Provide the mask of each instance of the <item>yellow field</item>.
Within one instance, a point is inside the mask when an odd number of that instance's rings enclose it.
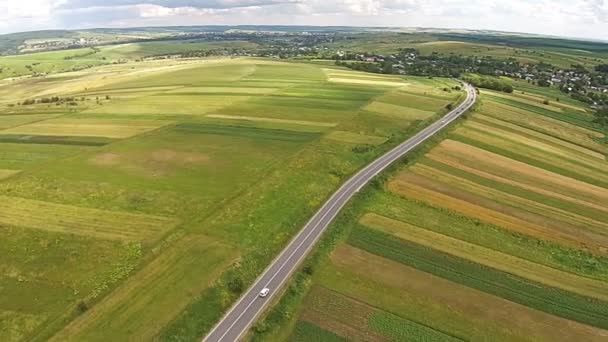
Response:
[[[499,92],[487,90],[482,90],[482,93],[486,93],[491,95],[508,98],[510,95],[512,100],[514,97],[520,100],[524,99],[532,102],[536,106],[544,108],[548,106],[543,103],[546,99],[550,101],[549,107],[556,107],[562,109],[571,109],[584,113],[588,112],[583,107],[577,106],[572,105],[568,103],[556,101],[554,98],[547,98],[543,96],[538,95],[529,93],[523,94],[519,92],[513,92],[512,94],[508,95]]]
[[[16,170],[0,169],[0,180],[3,180],[13,176],[21,172],[20,170]]]
[[[363,225],[389,233],[402,239],[410,241],[462,258],[493,268],[544,284],[594,298],[608,300],[608,290],[605,283],[565,272],[491,249],[470,243],[414,226],[410,224],[372,213],[367,213],[359,220]]]
[[[43,316],[27,313],[9,310],[0,310],[0,328],[0,339],[4,342],[12,342],[25,341],[27,334],[31,333],[43,320]],[[18,327],[18,329],[11,329],[11,327]]]
[[[335,273],[339,274],[352,272],[356,281],[350,284],[341,284],[342,288],[337,289],[345,294],[383,308],[394,307],[402,307],[413,312],[411,319],[419,321],[426,319],[432,324],[441,323],[442,328],[464,329],[460,332],[465,336],[477,336],[472,340],[480,340],[488,337],[480,334],[482,325],[486,331],[492,331],[492,337],[499,340],[524,341],[604,341],[608,336],[607,331],[564,319],[464,286],[449,281],[347,245],[341,245],[332,253],[331,260],[335,267]],[[380,285],[369,286],[365,281]],[[568,327],[562,329],[556,327]]]
[[[590,160],[582,155],[568,152],[547,144],[523,137],[514,133],[506,132],[485,125],[473,124],[468,123],[455,130],[455,134],[486,144],[493,145],[548,164],[565,169],[577,174],[604,182],[608,182],[608,174],[600,172],[606,168],[606,161]],[[469,129],[474,126],[479,129]]]
[[[333,131],[324,138],[332,140],[337,141],[354,144],[360,144],[379,145],[385,142],[388,138],[383,137],[367,135],[355,133],[344,131]]]
[[[608,165],[605,159],[601,158],[589,158],[587,154],[583,154],[576,150],[570,149],[566,149],[562,146],[557,146],[535,138],[531,138],[521,134],[508,131],[471,120],[469,120],[463,125],[464,129],[459,128],[456,132],[468,137],[476,139],[484,137],[492,138],[492,142],[502,141],[504,143],[495,145],[530,155],[536,155],[534,149],[547,160],[551,160],[555,165],[559,166],[559,162],[563,159],[566,162],[574,162],[589,166],[600,170]],[[597,175],[600,176],[608,176],[608,175]],[[475,130],[465,129],[471,128]],[[608,178],[601,177],[608,180]]]
[[[189,93],[212,94],[222,93],[245,94],[267,94],[272,93],[279,90],[280,88],[253,87],[180,87],[167,91],[167,93]]]
[[[27,115],[0,115],[0,130],[27,124],[32,122],[44,120],[53,118],[59,116],[56,114],[29,114]]]
[[[327,69],[323,69],[323,70],[327,77],[345,77],[366,79],[370,79],[390,81],[402,81],[401,77],[394,75],[384,75],[368,73],[367,72],[355,71],[336,69]]]
[[[565,140],[556,138],[549,135],[538,132],[534,130],[522,127],[518,125],[514,124],[488,116],[482,114],[478,114],[470,121],[485,124],[490,124],[502,127],[508,130],[515,131],[525,136],[531,137],[538,140],[562,149],[564,149],[569,152],[574,152],[574,154],[582,153],[601,160],[605,161],[605,155],[585,147],[570,142]]]
[[[230,248],[207,237],[199,235],[189,235],[177,241],[155,259],[117,288],[113,292],[82,315],[74,320],[50,340],[53,341],[104,341],[113,340],[109,336],[122,340],[138,340],[145,341],[152,340],[161,329],[181,312],[194,296],[210,285],[219,275],[224,267],[235,260],[235,253]]]
[[[536,130],[547,134],[605,154],[608,153],[608,147],[596,141],[592,138],[603,138],[603,134],[581,127],[545,116],[537,115],[532,115],[524,110],[484,99],[482,110],[483,114],[489,116],[505,121]]]
[[[147,115],[201,115],[224,107],[231,104],[244,101],[250,98],[250,96],[220,95],[207,95],[199,97],[172,95],[165,95],[161,96],[152,96],[140,97],[132,99],[120,99],[109,103],[101,107],[97,107],[87,111],[91,113],[108,114],[116,115],[116,113]]]
[[[575,204],[586,206],[595,209],[608,212],[608,208],[599,204],[583,200],[556,192],[552,190],[510,179],[506,177],[500,176],[453,161],[442,158],[432,154],[427,154],[426,157],[444,164],[461,170],[474,175],[490,180],[517,187],[561,200]]]
[[[526,104],[544,108],[558,113],[563,113],[563,109],[557,105],[554,99],[547,99],[551,103],[548,105],[546,105],[542,102],[546,99],[542,98],[531,97],[527,97],[519,96],[522,94],[513,93],[515,94],[508,94],[486,90],[482,90],[480,93],[485,95],[489,95],[507,99],[512,100]]]
[[[493,201],[538,214],[547,217],[547,225],[562,226],[572,229],[581,229],[593,231],[599,234],[608,234],[608,223],[597,220],[593,218],[580,215],[571,209],[566,209],[554,207],[518,196],[506,193],[496,189],[481,185],[477,183],[436,169],[419,163],[409,169],[414,173],[421,176],[430,178],[448,188],[450,192],[459,190],[463,193],[471,193]]]
[[[372,79],[357,78],[337,77],[329,77],[328,80],[329,82],[338,83],[354,84],[365,85],[380,86],[399,87],[403,87],[409,84],[401,81],[380,80]]]
[[[448,194],[439,192],[435,189],[426,188],[430,184],[420,185],[425,179],[419,176],[409,175],[407,180],[396,179],[389,183],[389,189],[393,192],[429,203],[435,206],[443,207],[462,214],[524,234],[533,236],[540,239],[553,241],[579,248],[589,248],[596,252],[603,253],[608,252],[608,237],[583,230],[555,224],[548,226],[549,219],[523,210],[499,204],[491,200],[465,193],[454,191]]]
[[[58,118],[20,126],[0,131],[0,134],[46,135],[47,136],[83,136],[92,137],[123,138],[128,138],[143,133],[154,130],[171,123],[171,121],[149,120],[123,120],[101,119],[82,119]]]
[[[0,223],[4,224],[71,234],[88,236],[105,239],[128,241],[147,241],[156,239],[176,225],[177,221],[166,217],[110,211],[72,206],[5,196],[0,196]]]
[[[339,123],[325,122],[312,121],[300,120],[280,119],[274,118],[256,117],[246,116],[228,115],[214,114],[210,114],[205,117],[211,118],[215,118],[233,120],[243,120],[259,122],[263,122],[285,124],[291,124],[318,127],[335,127]]]
[[[452,165],[473,167],[495,176],[506,178],[529,186],[536,187],[562,195],[597,205],[608,202],[608,189],[603,188],[530,165],[469,145],[456,141],[447,139],[429,153],[427,157]]]
[[[383,116],[411,121],[418,120],[423,120],[428,118],[434,115],[434,112],[422,110],[415,108],[408,107],[391,104],[378,101],[374,101],[365,107],[364,109],[378,114]]]

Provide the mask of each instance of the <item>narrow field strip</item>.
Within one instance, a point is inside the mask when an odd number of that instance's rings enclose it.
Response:
[[[274,118],[256,117],[248,116],[228,115],[214,114],[210,114],[205,117],[211,118],[215,118],[233,120],[241,120],[254,121],[274,123],[280,123],[302,125],[306,126],[321,127],[334,127],[338,125],[338,123],[326,122],[322,122],[301,120],[281,119]]]
[[[608,213],[608,206],[576,198],[537,186],[529,184],[502,176],[496,175],[477,168],[470,167],[461,163],[439,157],[433,154],[427,154],[425,157],[429,159],[420,164],[426,165],[430,163],[437,163],[444,167],[453,168],[453,170],[458,170],[480,178],[518,188],[525,191],[530,191],[544,196],[551,197],[558,200],[568,202],[575,205],[583,206]]]
[[[550,171],[559,173],[568,177],[578,179],[588,183],[608,188],[608,175],[604,171],[606,166],[601,163],[595,165],[591,165],[583,161],[578,161],[554,154],[546,150],[539,149],[516,140],[508,139],[477,129],[461,126],[455,130],[456,139],[492,152],[536,166],[539,166]]]
[[[548,101],[551,103],[546,106],[543,102],[545,99],[535,98],[537,99],[524,98],[518,94],[504,94],[497,92],[485,90],[481,91],[481,95],[486,95],[503,98],[542,108],[553,111],[559,113],[563,113],[563,109],[554,104],[554,101]],[[581,110],[577,108],[578,111],[582,111]],[[546,99],[548,100],[554,100],[552,99]]]
[[[412,184],[411,180],[406,182],[397,180],[390,182],[388,187],[392,192],[419,200],[430,204],[448,209],[469,216],[473,217],[485,222],[499,226],[524,234],[578,248],[589,248],[598,253],[607,253],[608,237],[579,229],[569,230],[563,227],[547,226],[546,222],[547,218],[497,204],[491,201],[483,201],[468,194],[467,199],[462,199],[417,185]]]
[[[22,171],[20,170],[14,170],[4,169],[0,169],[0,180],[4,180],[9,178],[20,173]]]
[[[475,165],[475,168],[491,174],[520,182],[529,186],[541,187],[543,189],[553,191],[557,193],[579,199],[602,206],[603,203],[608,203],[608,189],[591,184],[534,166],[461,142],[452,140],[444,140],[426,156],[441,162],[449,162],[459,165]]]
[[[547,285],[582,295],[608,301],[608,284],[603,282],[565,272],[491,249],[427,230],[407,223],[372,213],[366,213],[359,222],[368,227],[382,231],[406,240],[410,241],[465,259]]]
[[[101,107],[95,107],[85,111],[84,113],[118,115],[174,115],[178,116],[185,115],[200,115],[208,113],[238,102],[242,102],[251,98],[251,96],[243,95],[219,95],[215,94],[187,95],[166,94],[162,96],[151,96],[113,101],[108,104]]]
[[[486,95],[482,98],[496,102],[525,111],[529,112],[528,115],[533,114],[544,116],[589,129],[594,130],[598,128],[592,123],[592,116],[582,113],[564,112],[560,113],[533,105],[526,104],[515,100],[498,97],[490,95]]]
[[[153,86],[149,87],[137,87],[119,88],[115,88],[104,90],[95,90],[88,92],[78,93],[78,96],[104,96],[110,94],[117,94],[119,95],[123,93],[141,93],[158,92],[171,91],[177,89],[184,88],[181,86]]]
[[[114,240],[131,241],[146,241],[156,239],[179,223],[174,219],[157,216],[93,209],[6,196],[0,196],[0,223],[28,228]]]
[[[417,269],[400,262],[391,260],[349,245],[341,245],[332,253],[331,260],[334,266],[322,274],[328,278],[320,281],[340,293],[389,309],[406,317],[406,313],[428,324],[437,325],[442,329],[479,341],[486,340],[515,341],[543,341],[552,342],[563,339],[574,341],[603,341],[608,335],[608,331],[564,319],[484,292]],[[345,278],[351,281],[338,281]],[[565,325],[569,329],[560,329]]]
[[[329,78],[334,76],[341,77],[347,76],[345,77],[364,78],[378,79],[389,80],[396,80],[400,81],[402,80],[399,76],[391,75],[381,75],[368,73],[364,72],[348,71],[332,69],[326,69],[328,68],[322,70]]]
[[[409,168],[413,173],[426,178],[431,179],[445,186],[465,192],[469,192],[496,202],[511,206],[541,215],[552,219],[546,223],[549,225],[555,220],[565,222],[584,230],[587,229],[594,231],[600,234],[608,234],[608,217],[591,217],[580,215],[572,210],[554,207],[541,202],[534,201],[520,196],[507,193],[491,187],[484,186],[476,182],[465,179],[422,164],[417,164]],[[403,180],[408,180],[406,175]]]
[[[260,95],[272,93],[279,90],[280,88],[252,87],[225,87],[219,86],[215,87],[207,86],[201,86],[199,87],[183,87],[175,89],[170,90],[165,93],[169,94],[176,93],[183,94],[181,93],[196,94],[236,94],[234,95],[243,94],[255,94]]]
[[[325,139],[353,144],[359,144],[378,145],[382,144],[388,140],[388,138],[377,136],[368,135],[355,133],[346,131],[333,131],[324,137],[327,138]]]
[[[357,84],[361,84],[375,86],[403,87],[409,84],[405,82],[370,79],[353,78],[337,77],[329,77],[327,81],[335,83]]]
[[[389,234],[376,230],[358,226],[353,229],[348,241],[351,245],[382,257],[413,267],[417,269],[460,284],[469,287],[551,314],[604,329],[608,328],[608,303],[545,285],[508,273],[501,271],[409,241],[401,239]]]
[[[535,150],[542,151],[545,155],[553,155],[567,162],[575,163],[584,167],[588,167],[599,171],[608,167],[608,163],[605,159],[600,157],[600,161],[596,158],[590,158],[585,155],[582,155],[580,151],[574,151],[571,149],[566,149],[562,146],[554,146],[548,143],[539,140],[535,138],[529,138],[519,133],[506,131],[506,130],[491,126],[470,120],[462,127],[471,128],[465,131],[467,135],[473,132],[482,132],[486,136],[494,136],[503,141],[502,146],[509,147],[514,150],[517,150],[517,145],[524,145],[530,153],[530,155],[536,155],[530,150]],[[556,160],[547,156],[546,160]]]
[[[552,136],[582,146],[600,153],[608,154],[608,147],[593,139],[596,138],[604,138],[602,133],[595,131],[541,115],[531,115],[526,111],[496,102],[489,101],[485,101],[481,107],[481,111],[484,115],[489,116],[534,130],[538,132]]]
[[[472,121],[481,123],[490,126],[494,125],[508,131],[516,132],[527,138],[537,139],[550,145],[567,150],[571,153],[582,153],[601,160],[605,161],[606,157],[604,154],[576,144],[560,139],[529,129],[495,118],[481,114],[476,114],[472,120]]]
[[[118,340],[153,340],[163,327],[179,314],[188,304],[192,298],[210,285],[227,265],[235,260],[235,251],[228,246],[202,235],[188,235],[177,241],[165,250],[155,259],[83,314],[75,319],[51,339],[51,341],[99,341]]]
[[[424,120],[436,114],[434,112],[423,110],[416,108],[409,107],[392,104],[378,101],[375,101],[364,107],[364,110],[370,111],[386,117],[413,121],[418,120]]]
[[[24,114],[22,115],[0,115],[0,129],[6,129],[27,124],[32,122],[45,120],[55,118],[62,114]]]
[[[450,102],[447,98],[438,99],[432,96],[428,96],[429,93],[415,94],[408,93],[409,87],[402,89],[395,89],[376,99],[379,102],[399,106],[403,106],[431,112],[435,112],[445,107]],[[455,93],[457,98],[459,93]],[[453,94],[451,97],[456,98]]]
[[[77,136],[53,135],[38,135],[16,134],[0,134],[0,143],[19,144],[60,145],[89,146],[103,146],[115,141],[115,139],[103,137],[91,136],[87,137]]]
[[[174,129],[180,132],[195,134],[209,134],[240,137],[255,139],[263,139],[284,141],[297,142],[304,142],[313,140],[321,136],[322,134],[318,132],[311,132],[287,130],[271,128],[247,127],[197,123],[182,123],[175,126]]]
[[[524,99],[532,101],[536,101],[535,103],[540,106],[544,106],[544,100],[549,100],[551,106],[555,106],[557,107],[570,109],[582,112],[582,113],[586,113],[585,109],[578,106],[572,105],[564,102],[556,101],[552,98],[548,98],[540,95],[535,95],[528,93],[523,94],[518,92],[507,95],[508,94],[501,94],[497,92],[493,92],[486,90],[482,90],[482,93],[489,93],[496,96],[503,97],[509,97],[509,96],[521,99]]]
[[[0,131],[0,134],[34,135],[51,136],[67,136],[116,138],[115,139],[127,138],[165,126],[172,123],[171,121],[155,120],[122,120],[102,119],[79,119],[62,118],[58,119],[51,119]]]

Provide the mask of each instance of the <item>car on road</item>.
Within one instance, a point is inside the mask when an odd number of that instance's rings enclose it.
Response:
[[[262,297],[266,297],[270,291],[270,289],[266,287],[267,288],[264,288],[260,291],[259,296]]]

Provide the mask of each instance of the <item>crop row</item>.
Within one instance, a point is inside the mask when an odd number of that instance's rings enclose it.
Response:
[[[353,231],[349,239],[350,244],[374,254],[408,265],[454,282],[486,292],[526,306],[550,313],[561,317],[602,328],[608,329],[608,303],[592,299],[547,286],[504,272],[499,271],[488,267],[423,246],[396,238],[388,234],[368,229],[358,226]]]

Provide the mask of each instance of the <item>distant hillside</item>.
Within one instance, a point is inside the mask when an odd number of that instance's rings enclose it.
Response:
[[[0,35],[0,55],[5,55],[20,53],[20,48],[27,40],[36,39],[62,39],[75,37],[79,34],[73,31],[63,30],[46,30],[44,31],[36,31],[15,33],[3,35]]]

